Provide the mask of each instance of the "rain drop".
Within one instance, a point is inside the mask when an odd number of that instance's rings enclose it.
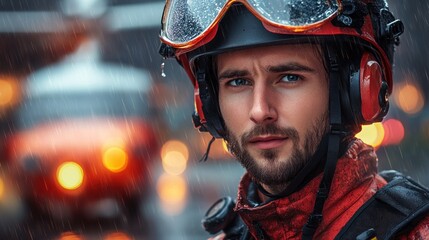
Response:
[[[166,77],[165,70],[165,62],[162,62],[161,65],[161,76],[165,78]]]

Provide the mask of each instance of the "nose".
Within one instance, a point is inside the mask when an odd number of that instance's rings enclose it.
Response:
[[[278,113],[277,115],[276,104],[274,94],[275,94],[270,88],[270,86],[262,85],[255,85],[253,92],[253,100],[250,112],[250,119],[257,124],[264,124],[271,123],[277,121]]]

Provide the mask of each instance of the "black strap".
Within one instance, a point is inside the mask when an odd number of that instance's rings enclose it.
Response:
[[[349,222],[342,229],[335,239],[357,239],[357,236],[371,229],[375,231],[377,239],[391,239],[396,235],[427,215],[429,211],[429,190],[409,178],[402,176],[395,176],[393,180],[380,190],[356,212]]]
[[[340,146],[342,139],[346,136],[346,132],[343,129],[343,125],[341,109],[340,92],[340,78],[338,58],[334,49],[332,49],[330,45],[325,45],[325,56],[329,71],[329,112],[330,130],[328,144],[327,160],[324,169],[323,175],[316,197],[316,199],[313,211],[303,229],[302,239],[307,240],[311,240],[323,218],[322,212],[324,204],[329,194],[331,185],[339,155]]]
[[[310,216],[307,222],[303,228],[303,232],[302,239],[309,240],[313,238],[313,236],[323,217],[322,212],[324,204],[328,196],[336,165],[337,161],[340,143],[341,139],[339,135],[329,135],[329,146],[327,156],[327,163],[326,161],[323,177],[318,190],[314,207],[313,212]]]
[[[200,162],[206,162],[208,158],[210,151],[211,146],[212,144],[216,139],[217,138],[213,137],[212,138],[209,142],[207,146],[206,152],[205,153],[201,158],[199,161]]]

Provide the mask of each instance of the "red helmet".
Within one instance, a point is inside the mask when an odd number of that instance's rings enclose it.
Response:
[[[392,91],[392,68],[394,45],[399,44],[399,36],[405,31],[401,21],[395,18],[389,10],[385,0],[339,0],[335,1],[293,0],[280,0],[272,1],[250,0],[167,0],[164,11],[160,36],[162,42],[160,53],[165,57],[175,57],[186,71],[194,86],[196,112],[194,116],[194,123],[201,131],[209,131],[214,137],[224,137],[225,128],[218,104],[217,95],[217,86],[210,57],[226,51],[263,45],[294,43],[315,42],[328,45],[331,52],[338,52],[338,59],[331,63],[328,72],[340,68],[340,89],[339,98],[345,125],[352,126],[353,132],[363,124],[379,121],[386,115],[388,108],[388,97]],[[325,52],[325,61],[331,61],[330,57]]]

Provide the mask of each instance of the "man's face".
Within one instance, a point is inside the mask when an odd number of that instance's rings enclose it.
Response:
[[[219,102],[222,115],[228,132],[226,138],[229,148],[257,182],[269,185],[283,185],[291,180],[305,164],[308,159],[313,155],[323,135],[327,131],[328,119],[328,81],[318,45],[308,44],[261,47],[236,51],[220,54],[217,58],[217,73],[219,84]]]

